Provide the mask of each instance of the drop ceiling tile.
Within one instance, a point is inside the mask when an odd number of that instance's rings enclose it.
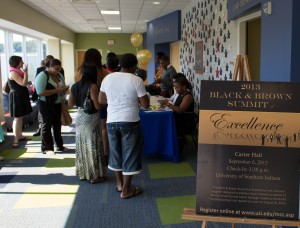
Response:
[[[107,33],[110,31],[107,29],[104,28],[100,29],[95,29],[94,28],[95,32],[100,33]]]
[[[92,28],[96,32],[100,32],[95,30],[94,26],[101,26],[106,27],[108,22],[109,25],[113,24],[125,26],[121,31],[108,31],[112,33],[124,33],[130,31],[134,31],[141,30],[143,26],[146,26],[145,20],[152,20],[156,18],[178,10],[184,9],[192,0],[160,0],[161,4],[159,5],[153,5],[151,0],[90,0],[93,2],[85,3],[89,0],[83,0],[75,3],[70,0],[20,0],[24,3],[44,14],[71,30],[75,32],[91,32]],[[100,10],[106,10],[109,9],[115,9],[120,10],[120,15],[101,15]],[[91,23],[90,19],[103,19],[103,22],[96,23]],[[78,26],[78,24],[82,25],[85,24],[88,26]]]

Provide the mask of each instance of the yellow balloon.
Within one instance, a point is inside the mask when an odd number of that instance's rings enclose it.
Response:
[[[144,70],[147,70],[148,68],[148,64],[142,63],[140,63],[139,65],[139,69],[140,68]]]
[[[137,48],[141,45],[143,41],[143,37],[141,33],[133,33],[131,36],[131,42],[133,46]]]
[[[137,54],[137,58],[140,64],[148,64],[150,61],[152,57],[152,55],[151,51],[147,49],[142,49],[144,50],[140,50]]]

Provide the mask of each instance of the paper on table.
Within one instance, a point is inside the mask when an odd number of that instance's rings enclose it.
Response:
[[[172,111],[170,108],[166,107],[160,107],[156,108],[153,108],[145,110],[143,111],[146,112],[161,112],[168,111]]]
[[[161,106],[161,104],[157,101],[160,100],[166,99],[164,97],[160,96],[150,96],[150,106]]]

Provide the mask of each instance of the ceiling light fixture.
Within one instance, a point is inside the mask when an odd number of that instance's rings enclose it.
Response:
[[[161,2],[155,1],[153,2],[152,3],[152,4],[157,5],[161,4],[159,3]]]
[[[121,13],[119,11],[115,10],[102,10],[100,11],[102,15],[103,14],[114,15],[118,15]]]
[[[109,30],[121,30],[121,27],[108,27]]]

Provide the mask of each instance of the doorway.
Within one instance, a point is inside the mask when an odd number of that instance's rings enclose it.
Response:
[[[257,18],[259,19],[252,20],[247,22],[247,28],[246,30],[247,34],[247,38],[246,53],[248,57],[250,71],[251,73],[251,77],[253,81],[260,81],[260,60],[261,40],[261,18]]]
[[[259,11],[238,19],[239,38],[238,53],[242,55],[247,55],[250,70],[251,80],[254,81],[260,81],[260,62],[261,40],[261,12]]]
[[[171,65],[175,68],[178,73],[179,71],[179,54],[180,46],[180,42],[174,42],[176,43],[171,43],[170,46],[170,61]]]

